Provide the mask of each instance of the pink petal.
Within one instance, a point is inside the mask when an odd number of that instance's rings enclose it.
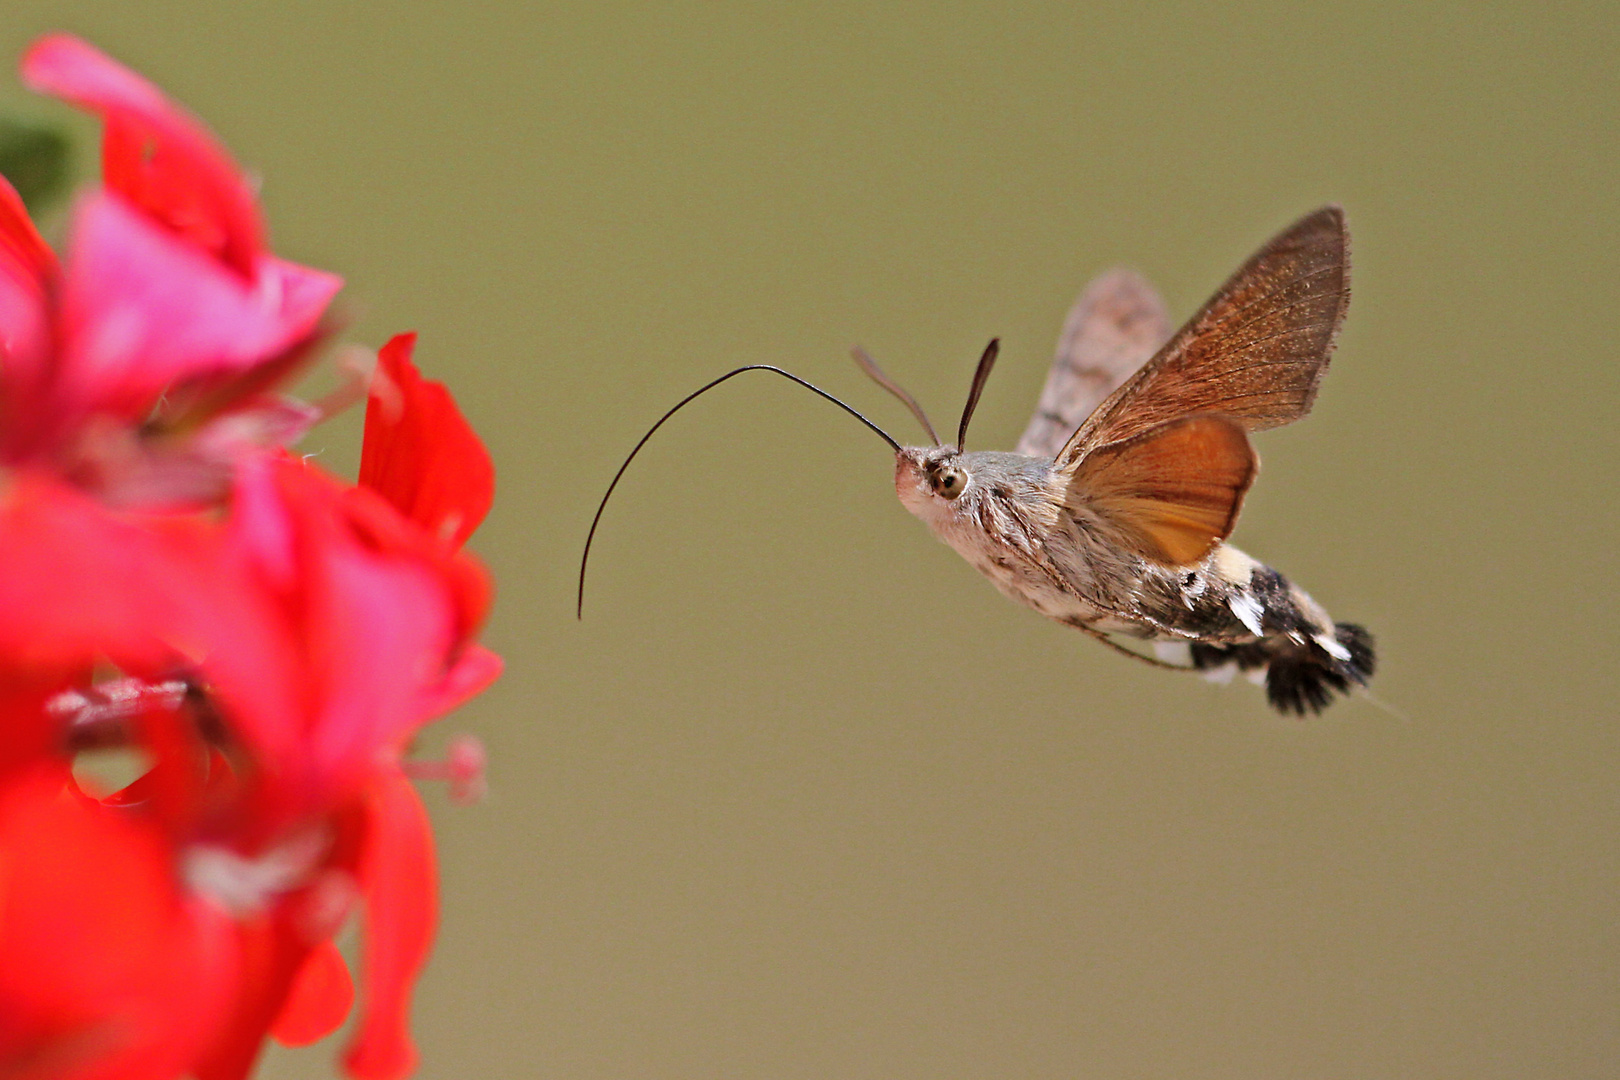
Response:
[[[319,320],[344,282],[338,275],[293,263],[266,255],[256,263],[258,291],[263,303],[277,310],[282,340],[289,345],[313,333]]]
[[[381,755],[390,754],[424,721],[422,698],[439,678],[452,642],[452,617],[445,589],[426,566],[402,560],[384,560],[358,550],[338,548],[319,553],[319,586],[313,591],[309,643],[320,669],[316,673],[319,710],[307,735],[306,753],[324,782],[341,791],[349,780],[368,773]]]
[[[279,353],[309,331],[325,301],[337,287],[337,279],[312,271],[296,273],[285,264],[271,264],[274,271],[251,283],[149,221],[116,195],[101,193],[88,198],[77,211],[63,298],[66,343],[60,380],[61,407],[74,417],[96,409],[140,417],[164,388],[178,381],[244,371]],[[286,306],[290,289],[296,303],[291,311]]]
[[[458,641],[468,639],[478,631],[487,616],[493,595],[493,586],[487,568],[467,551],[451,549],[443,539],[433,536],[416,523],[406,518],[378,492],[367,486],[357,486],[345,492],[345,504],[353,526],[376,549],[420,559],[434,566],[454,597]]]
[[[195,591],[181,579],[175,597],[192,599],[182,612],[187,633],[184,655],[210,689],[253,763],[250,779],[265,785],[291,784],[293,791],[278,790],[256,826],[268,833],[308,806],[300,779],[308,689],[300,677],[305,662],[291,612],[286,611],[282,593],[293,589],[299,572],[296,533],[277,492],[268,462],[250,459],[240,470],[225,528],[208,538],[219,546],[208,554],[215,564],[208,588]]]
[[[265,584],[276,591],[289,592],[297,587],[299,570],[295,520],[276,483],[277,464],[268,458],[246,461],[239,471],[232,501],[229,537],[235,553],[264,578]]]
[[[368,403],[359,482],[379,492],[406,516],[454,548],[459,548],[486,517],[493,499],[494,469],[487,451],[442,383],[424,380],[411,361],[415,334],[394,336],[379,352],[379,364]]]
[[[307,766],[336,790],[369,775],[380,755],[391,754],[422,720],[421,699],[440,679],[451,647],[453,619],[449,593],[431,563],[364,546],[348,525],[342,488],[320,473],[288,459],[275,466],[276,489],[294,525],[299,561],[299,607],[304,647],[311,660],[305,678],[311,714],[304,750]]]
[[[323,415],[314,407],[292,398],[263,395],[249,397],[192,425],[182,422],[178,429],[191,431],[190,438],[138,438],[127,428],[104,424],[79,429],[73,448],[73,477],[108,505],[156,511],[181,512],[218,507],[228,496],[235,474],[267,450],[284,448],[300,439]]]
[[[468,642],[440,685],[424,699],[422,717],[424,721],[447,714],[481,693],[497,680],[503,671],[504,661],[499,655],[475,642]]]
[[[347,522],[342,488],[299,461],[253,462],[242,470],[233,501],[228,545],[251,586],[217,627],[202,668],[266,772],[268,797],[278,805],[277,815],[323,812],[356,794],[380,762],[389,760],[424,718],[423,699],[438,687],[454,637],[451,595],[429,561],[398,556],[362,543]]]
[[[413,786],[396,770],[383,770],[367,795],[367,833],[359,864],[359,874],[367,908],[364,935],[362,971],[364,988],[362,1016],[344,1059],[347,1072],[361,1080],[398,1080],[414,1070],[418,1057],[409,1030],[410,999],[414,983],[430,951],[437,918],[437,873],[429,819]]]
[[[32,89],[53,95],[101,115],[107,127],[103,149],[105,182],[152,218],[246,276],[254,274],[256,260],[265,248],[264,229],[255,197],[241,171],[203,125],[146,80],[78,38],[57,33],[38,40],[22,60],[23,79]]]

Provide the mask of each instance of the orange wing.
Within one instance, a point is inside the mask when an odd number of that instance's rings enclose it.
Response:
[[[1199,413],[1219,413],[1251,431],[1278,426],[1300,418],[1310,410],[1349,300],[1348,238],[1343,211],[1330,205],[1302,218],[1262,247],[1152,359],[1099,406],[1056,455],[1060,470],[1072,470],[1095,449],[1130,439],[1169,420]]]
[[[1202,415],[1166,421],[1129,439],[1098,448],[1085,456],[1068,480],[1064,503],[1071,512],[1084,510],[1102,520],[1116,542],[1144,558],[1166,565],[1183,566],[1199,562],[1232,533],[1244,496],[1257,472],[1258,462],[1242,425],[1224,416]]]

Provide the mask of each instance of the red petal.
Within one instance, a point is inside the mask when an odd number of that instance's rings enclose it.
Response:
[[[55,277],[56,270],[55,255],[41,237],[32,222],[23,201],[9,181],[0,176],[0,254],[9,259],[31,279],[42,284]]]
[[[14,669],[0,673],[0,784],[4,784],[12,771],[31,769],[44,762],[63,759],[63,743],[60,717],[50,713],[47,703],[63,686],[61,681],[29,675]],[[4,888],[4,871],[0,869],[0,894]]]
[[[169,660],[184,645],[185,609],[208,598],[214,586],[203,536],[187,528],[147,529],[117,516],[67,488],[30,473],[16,472],[0,480],[0,613],[0,651],[11,664],[53,667],[84,664],[99,656],[111,656],[120,664],[149,668]]]
[[[0,176],[0,369],[6,381],[6,415],[3,419],[7,441],[14,445],[24,438],[16,429],[20,427],[34,428],[38,423],[36,397],[43,381],[50,348],[50,310],[46,299],[57,278],[56,258],[38,234],[14,188]]]
[[[433,535],[459,548],[485,518],[493,500],[494,470],[487,451],[442,383],[424,380],[411,361],[415,334],[394,336],[379,352],[379,363],[367,409],[359,483],[377,491],[402,512]]]
[[[437,875],[430,824],[425,810],[412,784],[397,769],[382,772],[368,795],[368,826],[358,870],[366,905],[362,972],[364,992],[362,1017],[344,1059],[348,1073],[363,1080],[397,1080],[408,1075],[416,1065],[417,1053],[409,1032],[410,997],[414,982],[430,951],[437,917]]]
[[[143,829],[82,799],[64,793],[65,774],[48,768],[37,770],[9,785],[0,804],[0,864],[6,868],[0,899],[0,1000],[22,998],[63,1008],[98,1004],[125,989],[119,982],[167,952],[164,939],[179,908],[171,882],[171,855],[154,831]]]
[[[102,161],[107,185],[173,231],[250,278],[266,242],[255,196],[239,168],[201,123],[165,97],[154,85],[78,38],[57,33],[38,40],[22,60],[23,80],[35,90],[54,95],[102,116],[106,126]]]
[[[282,1044],[295,1047],[308,1045],[334,1032],[347,1017],[355,996],[354,984],[342,955],[334,944],[329,941],[315,946],[298,973],[282,1010],[271,1029],[271,1035]]]
[[[197,1062],[193,1071],[197,1080],[246,1080],[262,1051],[267,1031],[279,1010],[306,949],[299,947],[289,948],[289,942],[270,914],[261,914],[236,920],[234,926],[239,964],[232,1010],[215,1029],[208,1053]]]
[[[44,769],[0,788],[0,1044],[0,1073],[28,1076],[104,1080],[169,1077],[188,1073],[193,1056],[220,1018],[220,1002],[230,997],[228,957],[212,948],[208,924],[181,901],[174,884],[174,854],[167,838],[141,820],[63,792],[65,774]]]

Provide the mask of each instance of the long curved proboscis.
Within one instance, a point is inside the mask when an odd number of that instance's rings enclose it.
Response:
[[[964,408],[959,426],[957,445],[957,451],[965,451],[965,438],[968,426],[999,352],[999,338],[993,338],[988,344],[979,360]]]
[[[849,405],[821,388],[783,369],[769,365],[748,365],[730,371],[688,395],[667,411],[640,439],[616,472],[595,512],[586,540],[581,560],[576,607],[576,618],[582,618],[586,570],[593,540],[608,501],[631,463],[657,430],[676,413],[702,394],[743,373],[755,370],[773,372],[813,392],[845,410],[878,435],[897,453],[902,449],[899,443],[880,427]]]
[[[875,382],[902,402],[919,422],[935,447],[940,446],[941,442],[925,412],[912,395],[887,375],[861,346],[854,346],[851,351],[852,357],[865,374]]]

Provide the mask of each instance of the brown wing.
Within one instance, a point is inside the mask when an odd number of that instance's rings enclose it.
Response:
[[[1171,328],[1163,301],[1147,281],[1129,269],[1114,269],[1099,276],[1081,294],[1067,316],[1054,359],[1035,412],[1015,449],[1021,455],[1054,458],[1069,437],[1101,402],[1141,367],[1168,338]]]
[[[1056,456],[1059,468],[1071,468],[1092,449],[1125,440],[1172,418],[1207,412],[1227,415],[1251,432],[1292,422],[1309,412],[1350,297],[1348,238],[1342,209],[1329,205],[1299,220],[1260,249],[1148,363],[1098,407]]]
[[[1162,564],[1182,566],[1199,562],[1232,532],[1244,497],[1257,471],[1259,464],[1241,424],[1227,417],[1204,415],[1170,420],[1126,440],[1095,449],[1084,457],[1067,482],[1065,505],[1072,512],[1087,511],[1102,522],[1117,543],[1143,557]]]

